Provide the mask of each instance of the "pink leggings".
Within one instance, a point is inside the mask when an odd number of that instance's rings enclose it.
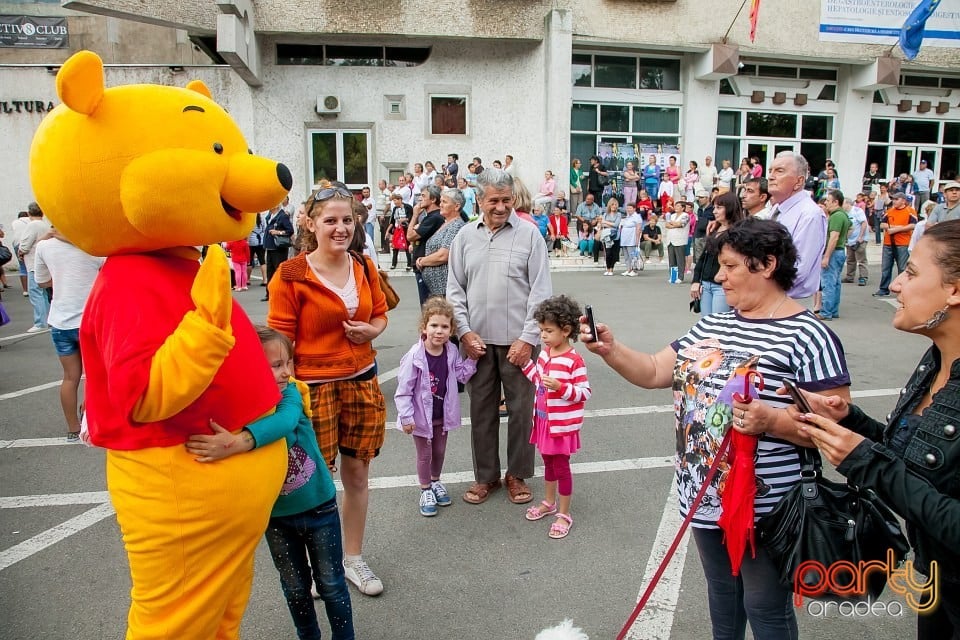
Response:
[[[235,284],[237,289],[248,287],[247,268],[247,263],[233,262],[232,263],[235,276]]]
[[[421,485],[429,485],[432,479],[440,477],[444,461],[447,438],[447,434],[443,429],[442,424],[434,424],[432,440],[424,437],[414,436],[417,455],[417,469],[418,479]]]
[[[545,466],[544,477],[545,481],[550,482],[556,481],[558,484],[558,493],[562,496],[571,496],[573,484],[570,466],[570,456],[564,454],[552,455],[542,454]]]

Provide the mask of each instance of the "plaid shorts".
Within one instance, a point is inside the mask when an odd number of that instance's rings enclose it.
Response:
[[[378,455],[385,438],[386,406],[377,378],[367,380],[342,380],[310,385],[312,423],[322,455],[329,465],[335,464],[338,452],[367,462]]]

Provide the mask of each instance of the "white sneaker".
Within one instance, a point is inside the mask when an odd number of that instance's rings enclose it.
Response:
[[[374,596],[381,594],[384,588],[380,579],[374,574],[365,561],[359,560],[350,564],[344,563],[345,576],[348,581],[354,584],[359,591],[365,595]]]
[[[26,333],[31,334],[45,333],[49,331],[49,327],[35,325],[26,330]]]
[[[625,275],[629,277],[635,277],[638,275],[637,272],[633,271],[630,271],[624,274]]]

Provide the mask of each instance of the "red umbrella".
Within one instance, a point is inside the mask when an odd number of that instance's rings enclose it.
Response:
[[[718,523],[725,534],[725,543],[731,563],[733,576],[738,575],[748,543],[751,550],[751,557],[755,557],[754,520],[754,501],[756,494],[756,479],[754,462],[759,436],[747,435],[733,429],[728,457],[730,467],[721,497],[721,514]],[[734,393],[733,397],[738,402],[749,404],[757,394],[750,381],[756,379],[759,390],[763,390],[764,386],[763,376],[757,370],[748,370],[744,376],[744,393]]]

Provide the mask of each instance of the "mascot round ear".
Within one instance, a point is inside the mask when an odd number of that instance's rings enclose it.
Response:
[[[202,81],[198,80],[191,80],[186,86],[187,89],[201,94],[208,98],[212,100],[213,98],[211,93],[208,87]]]
[[[57,93],[61,100],[67,107],[76,112],[88,115],[92,114],[100,103],[104,93],[104,76],[102,60],[98,55],[90,51],[80,51],[68,59],[62,66],[57,75],[56,81]]]

